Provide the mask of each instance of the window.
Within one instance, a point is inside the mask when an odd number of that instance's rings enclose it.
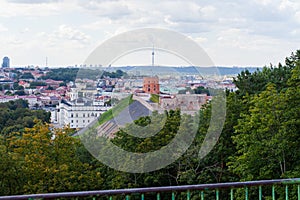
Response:
[[[73,123],[73,120],[71,120],[71,123]]]
[[[85,117],[85,113],[83,113],[83,117]]]
[[[71,113],[71,118],[73,118],[73,113]]]
[[[83,123],[85,123],[85,120],[83,120]]]
[[[78,113],[76,113],[76,117],[78,117]]]

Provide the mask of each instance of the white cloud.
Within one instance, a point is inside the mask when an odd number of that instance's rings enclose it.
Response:
[[[7,28],[1,24],[0,25],[0,32],[4,32],[8,31],[8,28]]]
[[[131,14],[131,10],[130,12],[128,5],[126,3],[117,1],[87,1],[89,2],[84,1],[80,1],[79,4],[80,5],[89,12],[91,12],[95,15],[96,15],[109,18],[112,19],[118,19]]]
[[[78,11],[78,6],[71,1],[49,0],[34,0],[36,1],[24,0],[19,1],[15,0],[11,0],[13,1],[0,1],[0,17],[6,17],[4,18],[15,17],[32,17],[51,16],[66,13],[69,11]]]
[[[300,5],[299,1],[282,0],[281,0],[281,2],[279,4],[278,9],[281,10],[290,10],[288,11],[294,10],[298,10],[300,9]]]
[[[57,37],[61,39],[65,39],[70,40],[77,41],[81,43],[88,43],[90,39],[90,36],[72,27],[65,25],[60,25],[57,31],[54,31],[54,37]]]
[[[29,4],[35,4],[46,3],[57,2],[61,0],[8,0],[6,1],[14,3]]]
[[[218,42],[220,42],[220,44],[225,45],[229,47],[237,48],[243,50],[243,49],[248,50],[254,50],[254,51],[271,48],[269,47],[280,45],[280,40],[269,37],[258,35],[253,34],[246,30],[239,29],[233,28],[234,29],[230,29],[222,31],[221,31],[218,38]]]
[[[27,27],[25,28],[21,30],[20,29],[20,33],[25,34],[23,33],[28,33],[30,30],[31,29]]]
[[[192,39],[198,43],[202,44],[203,43],[207,42],[209,40],[207,38],[203,37],[198,37],[192,38],[191,36],[191,40]]]
[[[270,5],[272,2],[272,0],[256,0],[254,1],[258,4],[260,4],[264,6]]]
[[[300,11],[297,11],[295,14],[295,18],[298,23],[300,23]]]
[[[86,52],[91,52],[96,45],[112,36],[132,29],[148,27],[167,28],[190,36],[214,55],[218,64],[239,63],[268,63],[268,56],[272,57],[282,55],[279,51],[283,52],[288,55],[291,51],[295,51],[299,43],[300,1],[296,0],[231,0],[221,1],[217,0],[205,1],[193,0],[189,1],[179,0],[175,1],[169,0],[162,1],[158,0],[149,1],[127,0],[114,1],[102,0],[0,0],[0,16],[3,20],[0,25],[0,44],[6,43],[6,49],[0,49],[4,54],[8,48],[13,56],[17,50],[19,59],[28,62],[28,58],[35,59],[34,55],[46,54],[56,58],[57,62],[65,63],[84,57]],[[63,48],[70,57],[64,58],[63,54],[56,53]],[[244,56],[241,54],[248,54],[251,60]],[[266,56],[263,62],[262,55]],[[222,54],[213,52],[224,52]],[[236,57],[230,54],[235,53]]]

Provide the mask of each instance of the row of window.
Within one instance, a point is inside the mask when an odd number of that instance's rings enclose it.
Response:
[[[97,117],[99,115],[97,113],[93,114],[95,113],[90,113],[92,114],[88,113],[86,114],[84,113],[83,112],[82,117],[91,117],[89,116],[93,117]],[[75,117],[80,117],[79,116],[78,112],[77,114],[76,112]],[[71,112],[71,118],[73,118],[74,116],[73,112],[72,114]]]
[[[82,120],[82,123],[86,123],[86,121],[84,120]],[[71,120],[71,123],[74,123],[74,120]],[[90,123],[90,120],[87,120],[87,123]],[[80,120],[76,120],[76,123],[80,122],[78,121]]]

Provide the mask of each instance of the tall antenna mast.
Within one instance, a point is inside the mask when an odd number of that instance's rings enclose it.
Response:
[[[152,54],[152,64],[151,71],[151,75],[153,78],[153,74],[154,60],[154,45],[153,43]]]
[[[154,45],[153,43],[152,56],[152,67],[154,67]]]
[[[48,57],[46,57],[46,67],[48,67]]]

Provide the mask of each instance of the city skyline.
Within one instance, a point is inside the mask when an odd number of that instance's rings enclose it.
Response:
[[[11,66],[25,66],[29,65],[40,66],[66,66],[84,63],[89,54],[104,41],[117,34],[134,29],[147,27],[164,28],[179,32],[196,41],[207,53],[211,58],[216,66],[263,66],[271,63],[275,65],[284,61],[285,56],[297,50],[300,39],[300,2],[289,0],[237,1],[230,0],[225,2],[213,1],[175,1],[150,1],[102,1],[92,0],[88,1],[72,0],[0,0],[0,57],[8,56],[11,60]],[[147,52],[141,61],[151,65],[151,55]],[[169,62],[157,54],[157,64],[164,64]],[[124,63],[142,56],[138,55],[125,59]],[[128,63],[134,65],[139,63]]]

